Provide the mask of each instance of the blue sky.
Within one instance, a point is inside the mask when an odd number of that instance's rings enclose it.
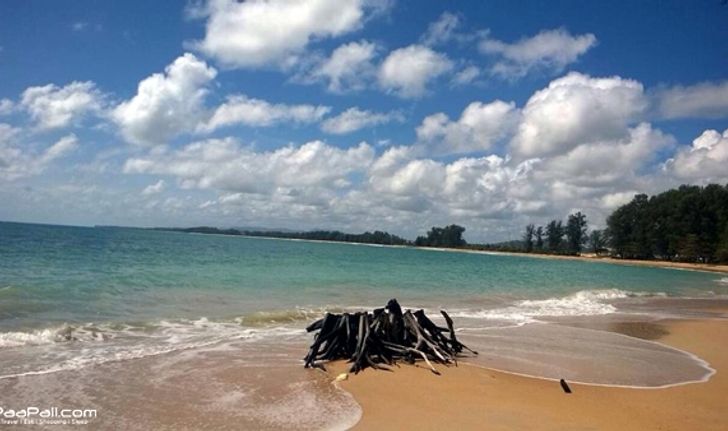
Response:
[[[384,229],[411,237],[435,224],[458,223],[467,227],[467,239],[493,241],[515,237],[526,222],[543,223],[578,209],[586,212],[595,228],[603,225],[606,214],[638,192],[654,193],[684,183],[728,182],[728,162],[728,8],[718,1],[620,2],[543,1],[523,5],[505,1],[441,2],[373,0],[247,1],[214,0],[185,2],[6,1],[0,8],[0,219],[75,224],[263,226],[293,228]]]

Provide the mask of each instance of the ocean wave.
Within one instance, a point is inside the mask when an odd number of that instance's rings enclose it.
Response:
[[[308,322],[321,318],[327,312],[340,312],[344,309],[327,307],[317,308],[306,308],[300,307],[290,310],[260,311],[233,318],[211,320],[205,317],[194,319],[179,319],[129,324],[125,323],[104,323],[64,324],[52,327],[22,331],[0,332],[0,348],[66,343],[78,343],[106,341],[119,337],[139,339],[143,338],[160,339],[168,337],[210,336],[216,339],[223,338],[227,339],[251,333],[262,334],[280,334],[287,331],[298,332],[304,327]],[[282,325],[291,324],[289,329],[282,330]],[[255,331],[247,331],[251,328],[255,328]]]
[[[719,282],[717,283],[728,284],[728,277],[723,277],[715,281]]]
[[[254,326],[274,324],[289,323],[314,320],[321,318],[328,312],[335,313],[343,312],[344,308],[334,307],[326,307],[312,308],[296,307],[298,308],[288,310],[260,311],[241,316],[234,319],[236,323],[246,326]]]
[[[58,327],[35,330],[24,332],[21,331],[0,333],[0,348],[7,347],[16,347],[28,345],[39,345],[59,343],[75,341],[101,341],[113,336],[107,333],[103,330],[88,326],[80,327],[69,325],[62,325]]]
[[[614,300],[640,297],[667,296],[661,292],[631,292],[618,289],[604,289],[602,290],[584,290],[559,298],[553,298],[537,300],[520,300],[509,306],[491,309],[471,310],[455,310],[449,313],[452,317],[485,319],[492,320],[501,320],[523,324],[538,321],[539,317],[585,316],[610,314],[616,312],[617,308],[609,302]]]
[[[174,352],[217,345],[226,342],[253,342],[261,340],[277,340],[296,339],[305,334],[305,330],[298,327],[275,326],[254,328],[242,326],[232,321],[212,321],[205,318],[195,319],[165,320],[138,325],[114,324],[90,324],[79,326],[67,325],[24,332],[20,331],[0,333],[0,367],[3,371],[0,379],[78,369],[114,361],[132,360]]]

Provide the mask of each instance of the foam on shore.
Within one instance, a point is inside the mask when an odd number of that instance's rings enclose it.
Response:
[[[524,300],[515,301],[512,305],[487,309],[457,309],[448,313],[453,317],[472,319],[480,319],[512,322],[518,325],[537,322],[545,317],[584,316],[596,316],[616,313],[619,309],[612,302],[616,300],[631,298],[666,297],[666,293],[658,292],[631,292],[618,289],[604,289],[602,290],[584,290],[562,297],[544,299]]]
[[[458,337],[481,354],[464,360],[471,364],[514,374],[551,380],[567,379],[572,382],[590,385],[647,389],[662,388],[706,381],[716,372],[707,362],[693,354],[655,341],[640,339],[613,332],[553,324],[537,323],[515,328],[494,328],[479,331],[465,330]]]

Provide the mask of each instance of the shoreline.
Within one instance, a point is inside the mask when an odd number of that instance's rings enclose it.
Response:
[[[709,264],[677,262],[658,260],[647,260],[621,259],[610,257],[600,257],[585,255],[575,256],[551,254],[529,253],[481,250],[474,250],[453,248],[435,247],[412,247],[418,249],[449,252],[457,252],[477,254],[497,255],[543,259],[566,260],[613,264],[617,265],[649,267],[717,273],[723,273],[728,274],[728,264],[724,265],[720,264]]]
[[[199,235],[216,235],[257,239],[334,244],[343,244],[384,248],[406,249],[447,252],[521,257],[543,259],[568,260],[611,264],[629,266],[651,267],[728,274],[728,264],[709,264],[678,262],[659,260],[647,260],[621,259],[610,257],[600,257],[585,255],[575,256],[565,255],[498,251],[456,248],[415,246],[411,245],[400,245],[380,244],[356,242],[274,237],[246,235],[204,234]]]
[[[599,257],[586,255],[574,256],[565,255],[498,251],[456,248],[415,246],[411,245],[396,245],[341,241],[271,237],[265,236],[213,234],[191,233],[193,234],[238,237],[253,239],[273,240],[330,244],[340,244],[381,248],[408,249],[417,250],[475,254],[509,256],[544,259],[567,260],[613,264],[617,265],[651,267],[728,274],[728,264],[708,264],[677,262],[658,260],[647,260],[621,259],[610,257]]]
[[[599,384],[616,369],[621,375],[636,374],[640,383],[649,372],[633,360],[627,365],[613,359],[619,354],[604,357],[581,339],[560,331],[557,337],[545,336],[546,344],[535,350],[539,358],[551,351],[588,356],[588,369],[598,373],[596,383],[577,383],[578,379],[566,377],[573,394],[563,394],[558,379],[542,374],[530,375],[501,370],[463,358],[457,366],[435,366],[443,375],[435,376],[422,364],[408,365],[400,362],[392,373],[368,369],[341,382],[331,383],[349,367],[342,361],[327,364],[328,372],[303,368],[296,358],[305,351],[310,338],[291,344],[272,342],[250,345],[246,339],[226,341],[211,348],[195,348],[125,361],[113,361],[73,370],[0,380],[0,392],[13,394],[13,400],[0,399],[4,403],[54,403],[64,398],[71,406],[79,400],[94,399],[92,406],[100,412],[96,427],[105,428],[122,422],[125,429],[228,429],[233,422],[241,428],[268,430],[291,429],[416,429],[509,430],[520,429],[557,430],[604,429],[608,431],[655,429],[678,430],[719,430],[728,420],[728,413],[723,406],[728,387],[728,345],[720,341],[728,339],[728,301],[699,302],[690,309],[720,312],[720,316],[670,320],[577,318],[535,326],[594,330],[588,340],[599,340],[594,346],[608,345],[607,334],[660,344],[693,356],[696,362],[704,362],[709,373],[700,378],[682,380],[681,368],[673,367],[675,358],[664,356],[647,364],[666,369],[674,384],[637,387],[619,384]],[[515,346],[544,332],[530,333],[524,338],[512,338],[513,332],[499,332]],[[543,360],[564,371],[579,364],[563,362],[552,356]],[[549,348],[549,339],[566,339],[565,350]],[[464,342],[486,356],[490,354],[463,338]],[[141,422],[128,418],[133,411]],[[507,361],[518,360],[506,354]]]
[[[636,388],[570,383],[572,394],[564,394],[557,381],[505,372],[468,364],[438,368],[443,376],[435,376],[421,366],[399,365],[394,372],[366,370],[339,383],[341,388],[351,394],[364,410],[361,419],[353,429],[441,429],[445,428],[470,429],[600,429],[617,431],[651,429],[682,430],[686,429],[719,430],[728,422],[728,412],[723,408],[725,395],[728,391],[728,347],[714,341],[728,337],[728,320],[691,319],[659,322],[667,331],[656,342],[693,354],[706,361],[716,371],[703,382],[687,382],[662,388]],[[332,377],[345,370],[346,364],[336,363],[330,368]]]
[[[209,233],[187,232],[146,227],[120,226],[94,226],[64,225],[10,221],[0,221],[0,223],[17,224],[31,224],[43,226],[55,226],[94,229],[104,228],[150,230],[161,232],[167,232],[183,234],[206,235],[226,237],[239,237],[251,239],[259,239],[330,244],[346,244],[359,246],[382,247],[400,249],[409,249],[454,252],[477,254],[496,255],[537,258],[542,259],[554,259],[604,263],[628,266],[636,266],[662,268],[728,274],[728,264],[708,264],[652,260],[621,259],[610,257],[599,257],[588,255],[573,256],[567,255],[515,252],[474,249],[416,246],[412,245],[399,245],[368,243],[348,241],[339,241],[296,238],[288,238],[252,235],[234,235],[219,233]]]
[[[578,256],[566,255],[501,251],[477,249],[417,246],[413,245],[404,245],[382,244],[347,241],[322,240],[298,238],[291,238],[251,235],[234,235],[219,233],[210,233],[188,232],[161,229],[157,231],[193,235],[207,235],[229,237],[239,237],[249,239],[256,239],[329,244],[340,244],[381,248],[407,249],[418,250],[476,254],[510,256],[543,259],[568,260],[587,262],[605,263],[609,264],[660,268],[706,272],[728,274],[728,264],[709,264],[678,262],[659,260],[642,260],[592,256],[588,254]],[[148,228],[130,228],[134,229],[150,229]]]

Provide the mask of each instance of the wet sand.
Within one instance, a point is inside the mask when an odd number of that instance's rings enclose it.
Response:
[[[728,319],[702,320],[676,320],[650,324],[638,323],[618,324],[608,329],[645,339],[651,339],[696,354],[718,371],[708,381],[660,389],[633,389],[571,384],[572,394],[564,394],[558,382],[515,375],[462,364],[456,367],[439,367],[443,376],[437,376],[422,367],[402,365],[393,373],[367,370],[340,383],[341,387],[352,394],[363,410],[362,418],[355,428],[364,430],[415,429],[505,430],[524,429],[553,430],[725,430],[728,425],[728,410],[725,405],[728,389]],[[332,376],[345,370],[345,364],[339,362],[331,369]]]
[[[645,320],[645,316],[628,314],[561,319],[550,324],[534,324],[523,327],[492,328],[478,335],[462,330],[461,339],[482,351],[478,358],[499,368],[555,377],[571,372],[573,394],[565,394],[557,381],[496,371],[462,362],[456,367],[436,366],[443,374],[438,377],[422,366],[399,365],[394,372],[367,370],[335,385],[330,382],[347,367],[343,361],[328,365],[329,373],[302,368],[300,360],[309,339],[282,344],[275,340],[252,344],[243,339],[199,349],[186,350],[129,361],[109,362],[76,370],[14,378],[0,379],[0,406],[12,408],[32,405],[98,409],[98,416],[85,429],[173,430],[278,429],[376,429],[611,430],[725,430],[728,418],[725,402],[728,390],[728,323],[725,300],[689,300],[678,309],[708,312],[699,320]],[[718,371],[705,382],[687,384],[660,389],[636,389],[574,384],[584,377],[600,382],[621,376],[627,386],[635,381],[651,381],[656,385],[688,380],[699,381],[709,374],[685,351],[697,355]],[[686,352],[668,352],[668,345]],[[56,426],[52,429],[77,429],[71,426]],[[482,342],[479,348],[469,340]]]

